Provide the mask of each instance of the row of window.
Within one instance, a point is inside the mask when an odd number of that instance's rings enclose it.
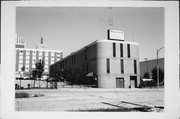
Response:
[[[116,57],[116,43],[113,43],[113,57]],[[123,45],[124,44],[120,43],[120,57],[123,57]],[[130,57],[130,44],[127,44],[127,55],[129,59]]]
[[[72,55],[71,58],[72,58],[71,61],[72,61],[72,65],[75,64],[75,55]],[[67,60],[67,59],[66,58],[66,60]]]
[[[109,75],[110,71],[110,59],[106,59],[106,64],[107,72]],[[121,59],[120,60],[121,74],[124,74],[124,61],[125,60]],[[138,61],[134,60],[134,74],[137,74],[137,62]]]
[[[26,59],[30,59],[30,56],[26,55],[25,59],[26,57]],[[22,57],[20,54],[19,59],[23,59],[23,55]],[[32,59],[36,59],[36,56],[32,56]],[[46,57],[44,58],[47,60],[50,58]],[[39,56],[40,59],[42,59],[42,56]],[[55,58],[53,57],[52,55],[51,60]],[[60,59],[60,57],[57,57],[57,59]]]
[[[45,52],[45,56],[48,57],[49,55],[49,53],[47,52]],[[22,55],[23,54],[23,50],[20,50],[19,54]],[[30,55],[30,51],[26,51],[26,55]],[[60,53],[56,53],[56,56],[59,57],[61,56]],[[43,52],[39,52],[39,56],[42,56]],[[36,55],[36,51],[33,51],[33,55]],[[51,55],[55,53],[53,52],[51,52]],[[53,57],[52,55],[51,57]]]
[[[16,43],[23,44],[25,44],[25,39],[17,38],[17,39]]]
[[[25,68],[25,71],[29,72],[27,71],[31,70],[29,68]],[[48,69],[46,68],[43,70],[46,72],[48,72]],[[19,67],[19,71],[21,71],[21,68],[23,67]]]

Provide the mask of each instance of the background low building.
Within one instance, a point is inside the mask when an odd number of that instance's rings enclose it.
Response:
[[[150,74],[151,77],[153,68],[156,68],[157,66],[157,59],[153,59],[149,60],[148,59],[145,61],[141,61],[140,64],[140,76],[143,77],[146,71],[147,72]],[[163,70],[164,72],[164,58],[159,58],[158,61],[159,68]]]

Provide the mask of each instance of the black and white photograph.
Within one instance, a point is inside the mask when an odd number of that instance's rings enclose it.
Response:
[[[167,17],[171,12],[171,7],[164,7],[160,3],[154,6],[146,5],[129,4],[121,5],[81,5],[67,6],[44,3],[34,4],[16,4],[14,8],[13,4],[8,5],[13,7],[13,15],[8,15],[13,18],[12,28],[13,34],[12,39],[7,41],[12,48],[8,51],[12,55],[11,61],[11,68],[6,71],[10,70],[12,74],[8,77],[14,78],[10,80],[11,95],[8,97],[11,98],[13,107],[12,111],[20,116],[21,113],[34,112],[38,113],[43,112],[48,113],[55,112],[60,114],[64,112],[68,113],[97,114],[96,112],[104,112],[113,115],[112,112],[120,113],[125,112],[127,116],[132,113],[137,113],[146,112],[150,115],[156,114],[165,118],[166,112],[170,109],[168,102],[173,100],[169,92],[173,91],[172,87],[175,83],[168,83],[174,81],[179,83],[179,71],[179,67],[175,67],[178,71],[172,72],[173,62],[171,56],[176,60],[174,63],[179,64],[179,57],[173,55],[169,49],[171,49],[179,54],[179,42],[177,51],[176,43],[169,44],[173,41],[168,38],[173,37],[177,42],[177,36],[167,35],[167,29],[174,29],[176,35],[178,29],[167,24]],[[169,115],[169,117],[177,117],[177,111],[174,107],[174,115]],[[3,62],[5,62],[2,57],[2,72],[5,72]],[[176,93],[173,99],[179,104]],[[174,86],[176,92],[180,85]],[[2,95],[6,95],[3,92],[6,88],[2,89]],[[178,76],[168,75],[173,73]],[[2,39],[1,45],[5,43]],[[5,54],[2,49],[2,56]],[[2,81],[1,85],[6,84]],[[6,104],[2,103],[2,106]]]
[[[39,111],[123,111],[163,111],[164,103],[164,54],[163,50],[164,46],[164,8],[116,8],[112,7],[92,8],[75,7],[59,8],[41,8],[36,7],[26,8],[17,7],[16,12],[16,31],[17,35],[16,52],[16,80],[15,84],[16,94],[16,111],[26,110],[30,111],[34,110]]]

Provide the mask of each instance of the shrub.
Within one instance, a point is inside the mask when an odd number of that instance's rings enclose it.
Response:
[[[27,93],[21,92],[19,93],[15,93],[15,98],[28,98],[29,96],[29,94]]]

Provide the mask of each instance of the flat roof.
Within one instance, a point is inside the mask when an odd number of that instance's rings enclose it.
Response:
[[[80,49],[74,52],[73,52],[65,57],[60,60],[62,60],[70,56],[75,54],[76,53],[81,51],[88,47],[89,47],[95,44],[95,43],[104,42],[118,43],[128,44],[139,45],[139,43],[135,42],[127,41],[113,40],[103,39],[101,40],[97,40],[93,42],[88,45],[87,45]]]
[[[45,49],[36,49],[24,48],[14,48],[17,50],[28,50],[37,51],[41,51],[54,52],[64,52],[61,50],[57,50]]]

